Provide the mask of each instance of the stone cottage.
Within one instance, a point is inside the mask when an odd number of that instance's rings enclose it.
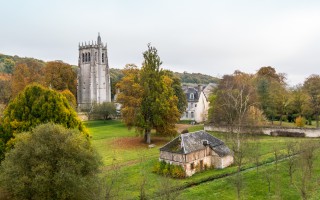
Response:
[[[233,154],[231,150],[225,145],[223,141],[211,135],[204,131],[198,131],[196,132],[182,134],[177,137],[162,147],[160,149],[160,161],[164,161],[171,164],[177,165],[181,165],[185,170],[187,176],[192,176],[195,172],[203,170],[207,167],[221,168],[225,168],[233,163]]]

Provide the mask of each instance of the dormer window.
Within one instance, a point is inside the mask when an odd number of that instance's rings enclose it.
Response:
[[[194,93],[190,93],[190,99],[194,99]]]

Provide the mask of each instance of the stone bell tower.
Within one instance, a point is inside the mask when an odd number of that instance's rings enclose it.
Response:
[[[107,49],[107,45],[104,45],[101,40],[100,34],[98,34],[97,42],[90,42],[79,45],[79,54],[77,80],[78,81],[77,88],[77,101],[79,110],[90,110],[92,103],[96,103],[111,102],[111,90],[109,68],[108,64]]]

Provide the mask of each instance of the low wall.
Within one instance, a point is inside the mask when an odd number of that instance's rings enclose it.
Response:
[[[80,112],[77,113],[79,119],[82,121],[88,121],[88,117],[86,113]]]
[[[245,133],[252,132],[259,133],[267,135],[271,135],[272,132],[283,132],[300,133],[304,133],[305,135],[305,137],[320,137],[320,129],[312,128],[299,128],[279,127],[253,127],[247,128],[249,127],[244,127],[241,132]],[[230,132],[230,129],[226,126],[216,126],[209,124],[208,124],[204,126],[204,130],[206,131],[225,132]]]

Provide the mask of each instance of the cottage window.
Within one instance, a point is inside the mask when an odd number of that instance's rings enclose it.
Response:
[[[194,99],[194,93],[190,93],[190,99]]]
[[[188,112],[185,112],[185,117],[188,118]]]
[[[195,107],[197,107],[197,104],[195,104]]]
[[[190,107],[193,108],[193,104],[192,102]]]
[[[194,118],[194,112],[191,112],[191,118]]]
[[[190,164],[190,166],[191,170],[193,170],[195,166],[194,167],[194,162]]]

